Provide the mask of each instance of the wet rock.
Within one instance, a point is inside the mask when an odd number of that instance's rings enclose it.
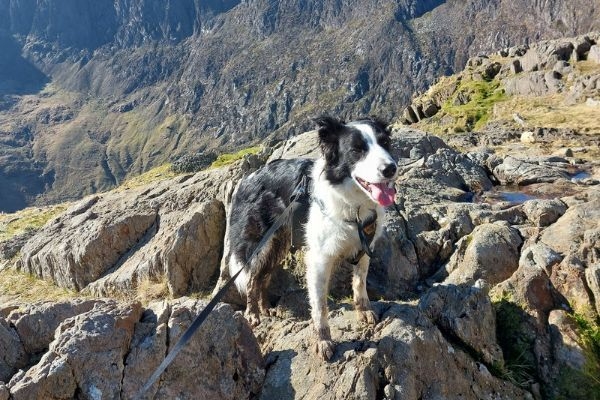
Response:
[[[478,225],[471,233],[458,241],[456,250],[448,262],[434,278],[440,280],[444,275],[448,276],[442,281],[446,284],[453,284],[457,285],[466,284],[474,284],[477,280],[482,279],[492,286],[510,277],[518,267],[519,249],[522,241],[517,231],[513,228],[500,223]]]

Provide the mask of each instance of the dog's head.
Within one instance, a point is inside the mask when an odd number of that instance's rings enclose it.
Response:
[[[393,205],[395,193],[394,182],[398,166],[390,154],[390,133],[386,124],[376,118],[368,118],[346,123],[331,117],[324,116],[315,120],[319,127],[318,132],[321,149],[325,164],[324,174],[326,178],[332,185],[345,184],[349,180],[359,187],[371,200],[383,206]]]

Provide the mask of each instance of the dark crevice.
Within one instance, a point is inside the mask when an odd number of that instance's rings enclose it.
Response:
[[[484,365],[491,374],[498,379],[505,380],[504,376],[502,372],[498,366],[488,363],[490,362],[485,361],[483,355],[478,351],[455,334],[455,333],[439,324],[434,322],[434,323],[441,333],[444,338],[456,348],[462,351],[468,355],[474,360],[478,363]]]

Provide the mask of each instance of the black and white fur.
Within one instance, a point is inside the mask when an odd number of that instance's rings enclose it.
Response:
[[[329,282],[333,269],[345,259],[353,259],[362,249],[357,230],[356,218],[366,219],[375,211],[378,217],[374,240],[381,236],[384,207],[393,197],[393,182],[396,176],[396,164],[390,153],[390,134],[385,124],[375,119],[363,119],[346,124],[334,118],[322,117],[317,120],[321,157],[315,161],[303,159],[275,161],[242,181],[234,194],[229,218],[229,241],[231,245],[229,268],[231,275],[244,266],[244,273],[235,281],[239,291],[247,296],[246,316],[251,324],[258,324],[260,314],[269,314],[266,292],[270,273],[282,260],[290,246],[289,229],[283,228],[269,240],[253,263],[248,266],[248,259],[265,232],[290,202],[291,192],[304,173],[310,174],[312,198],[306,229],[306,276],[312,320],[317,338],[317,351],[325,360],[332,357],[334,348],[327,319],[328,312],[327,301]],[[352,284],[354,305],[360,320],[374,325],[378,318],[371,309],[366,290],[366,279],[370,258],[365,253],[354,267]],[[374,192],[381,192],[378,188],[384,188],[383,200],[378,200]]]

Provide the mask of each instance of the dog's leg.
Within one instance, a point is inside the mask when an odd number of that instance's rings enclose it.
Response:
[[[326,258],[318,254],[310,253],[307,256],[307,282],[312,321],[317,336],[316,351],[323,359],[328,360],[333,356],[335,347],[331,337],[330,328],[327,321],[328,313],[327,298],[330,278],[335,260],[330,258]]]
[[[260,321],[260,314],[259,301],[261,297],[262,286],[260,281],[260,277],[255,273],[249,274],[246,291],[246,296],[247,304],[245,314],[246,319],[252,327],[259,325]]]
[[[368,255],[363,255],[363,256],[355,266],[354,264],[352,283],[354,304],[357,315],[359,321],[372,325],[377,324],[378,318],[371,308],[366,289],[366,281],[370,259]]]
[[[261,280],[261,284],[259,290],[259,300],[258,307],[259,305],[260,314],[266,316],[274,316],[276,311],[272,308],[270,303],[268,299],[268,290],[272,274],[270,271],[269,273],[265,274]]]

